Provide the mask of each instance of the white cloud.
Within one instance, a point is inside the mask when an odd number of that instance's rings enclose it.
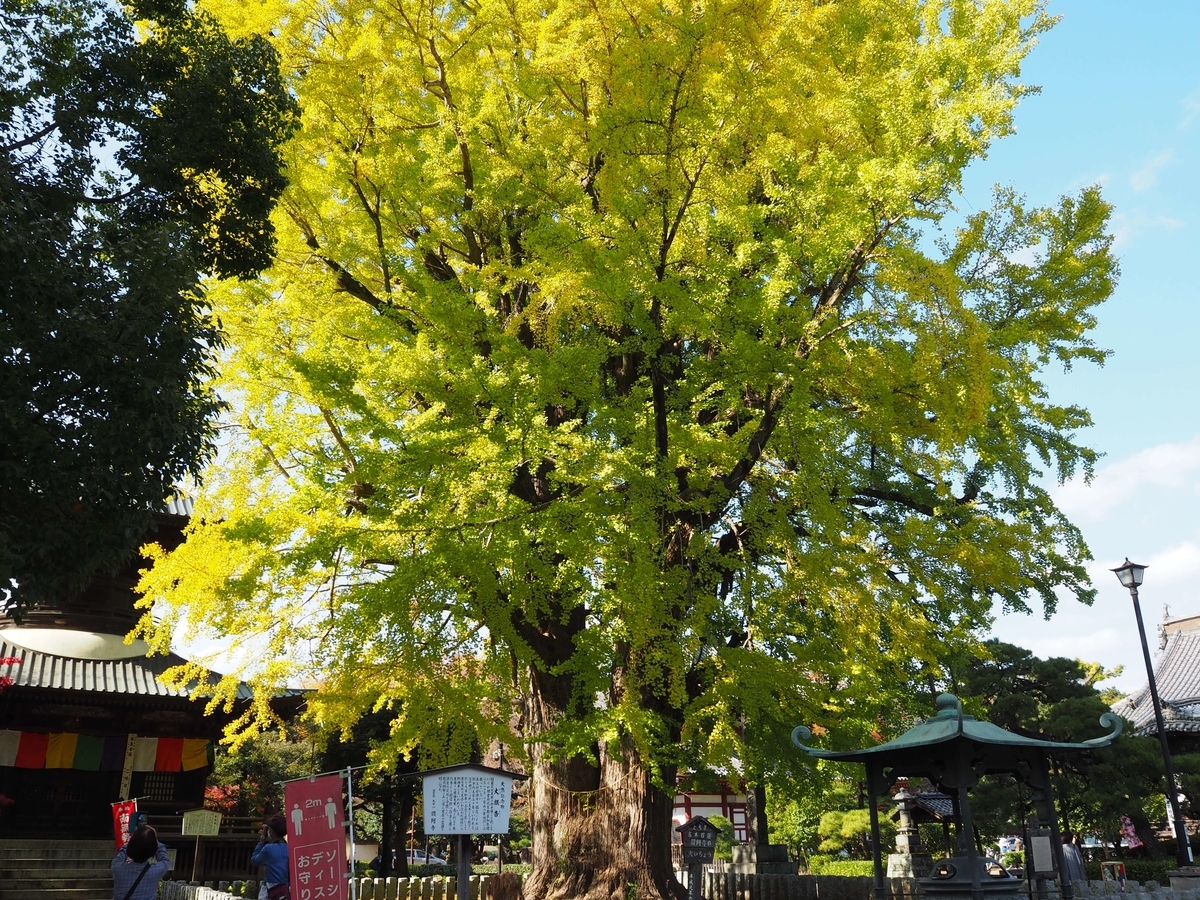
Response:
[[[1090,660],[1122,648],[1128,639],[1126,634],[1115,628],[1103,628],[1089,633],[1081,633],[1073,630],[1053,636],[1045,636],[1029,640],[1024,645],[1041,658],[1058,657],[1065,657],[1069,659],[1084,657]]]
[[[1146,566],[1154,566],[1154,580],[1156,585],[1194,584],[1200,573],[1200,544],[1194,541],[1185,541],[1153,555]]]
[[[1146,160],[1139,169],[1131,175],[1130,182],[1134,189],[1139,192],[1147,190],[1158,182],[1158,171],[1174,160],[1175,154],[1173,150],[1167,149]]]
[[[1152,580],[1156,591],[1184,585],[1188,594],[1193,593],[1191,588],[1200,576],[1200,542],[1196,539],[1185,539],[1144,557],[1135,554],[1134,561],[1152,570]],[[1123,564],[1123,559],[1114,558],[1090,562],[1087,566],[1088,573],[1093,583],[1112,587],[1109,583],[1114,577],[1110,571]]]
[[[1200,88],[1197,88],[1187,95],[1183,100],[1181,104],[1183,109],[1183,117],[1180,123],[1180,127],[1184,128],[1188,128],[1200,120]]]
[[[1103,520],[1113,510],[1135,498],[1142,489],[1148,487],[1167,488],[1177,492],[1190,488],[1194,491],[1200,479],[1200,435],[1187,442],[1162,444],[1140,451],[1133,456],[1099,467],[1090,486],[1079,477],[1055,489],[1054,494],[1057,504],[1071,519]]]
[[[1145,557],[1135,556],[1134,561],[1153,570],[1153,582],[1156,590],[1186,584],[1189,594],[1200,573],[1200,541],[1193,538],[1179,541]],[[1094,583],[1106,584],[1113,577],[1109,572],[1122,564],[1123,559],[1113,559],[1092,562],[1087,566],[1089,575]]]
[[[1162,215],[1151,215],[1141,211],[1136,211],[1132,215],[1122,212],[1115,213],[1111,220],[1111,228],[1114,238],[1114,249],[1119,249],[1137,236],[1146,231],[1160,229],[1171,231],[1186,225],[1185,221]]]

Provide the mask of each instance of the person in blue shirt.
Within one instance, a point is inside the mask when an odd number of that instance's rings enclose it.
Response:
[[[266,900],[269,891],[277,885],[289,885],[288,852],[286,840],[287,826],[283,816],[275,815],[269,819],[260,832],[260,839],[251,856],[251,864],[257,866],[265,866],[264,880],[259,893],[260,900]]]
[[[133,833],[125,845],[119,850],[111,864],[114,881],[113,900],[156,900],[159,883],[169,870],[171,865],[166,847],[158,841],[155,829],[148,825],[140,825]]]

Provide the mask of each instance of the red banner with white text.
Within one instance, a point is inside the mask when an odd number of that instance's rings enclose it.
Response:
[[[129,838],[129,826],[131,818],[137,811],[137,801],[135,799],[111,803],[115,843],[118,851],[126,844]]]
[[[327,775],[285,783],[285,812],[288,822],[288,845],[292,900],[345,900],[348,870],[347,847],[342,798],[343,775]]]

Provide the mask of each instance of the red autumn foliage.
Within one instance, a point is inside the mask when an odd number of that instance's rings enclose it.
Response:
[[[14,679],[6,675],[0,676],[0,692],[15,683]],[[15,657],[0,657],[0,665],[19,665],[21,660]]]

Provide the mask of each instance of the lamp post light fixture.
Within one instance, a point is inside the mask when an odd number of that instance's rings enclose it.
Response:
[[[1164,720],[1152,661],[1147,642],[1139,601],[1138,588],[1141,584],[1146,566],[1133,563],[1126,557],[1124,564],[1112,570],[1130,593],[1136,618],[1147,674],[1150,693],[1163,757],[1167,787],[1166,794],[1172,817],[1176,842],[1177,864],[1182,867],[1192,865],[1191,852],[1186,828],[1179,804],[1178,793]]]

